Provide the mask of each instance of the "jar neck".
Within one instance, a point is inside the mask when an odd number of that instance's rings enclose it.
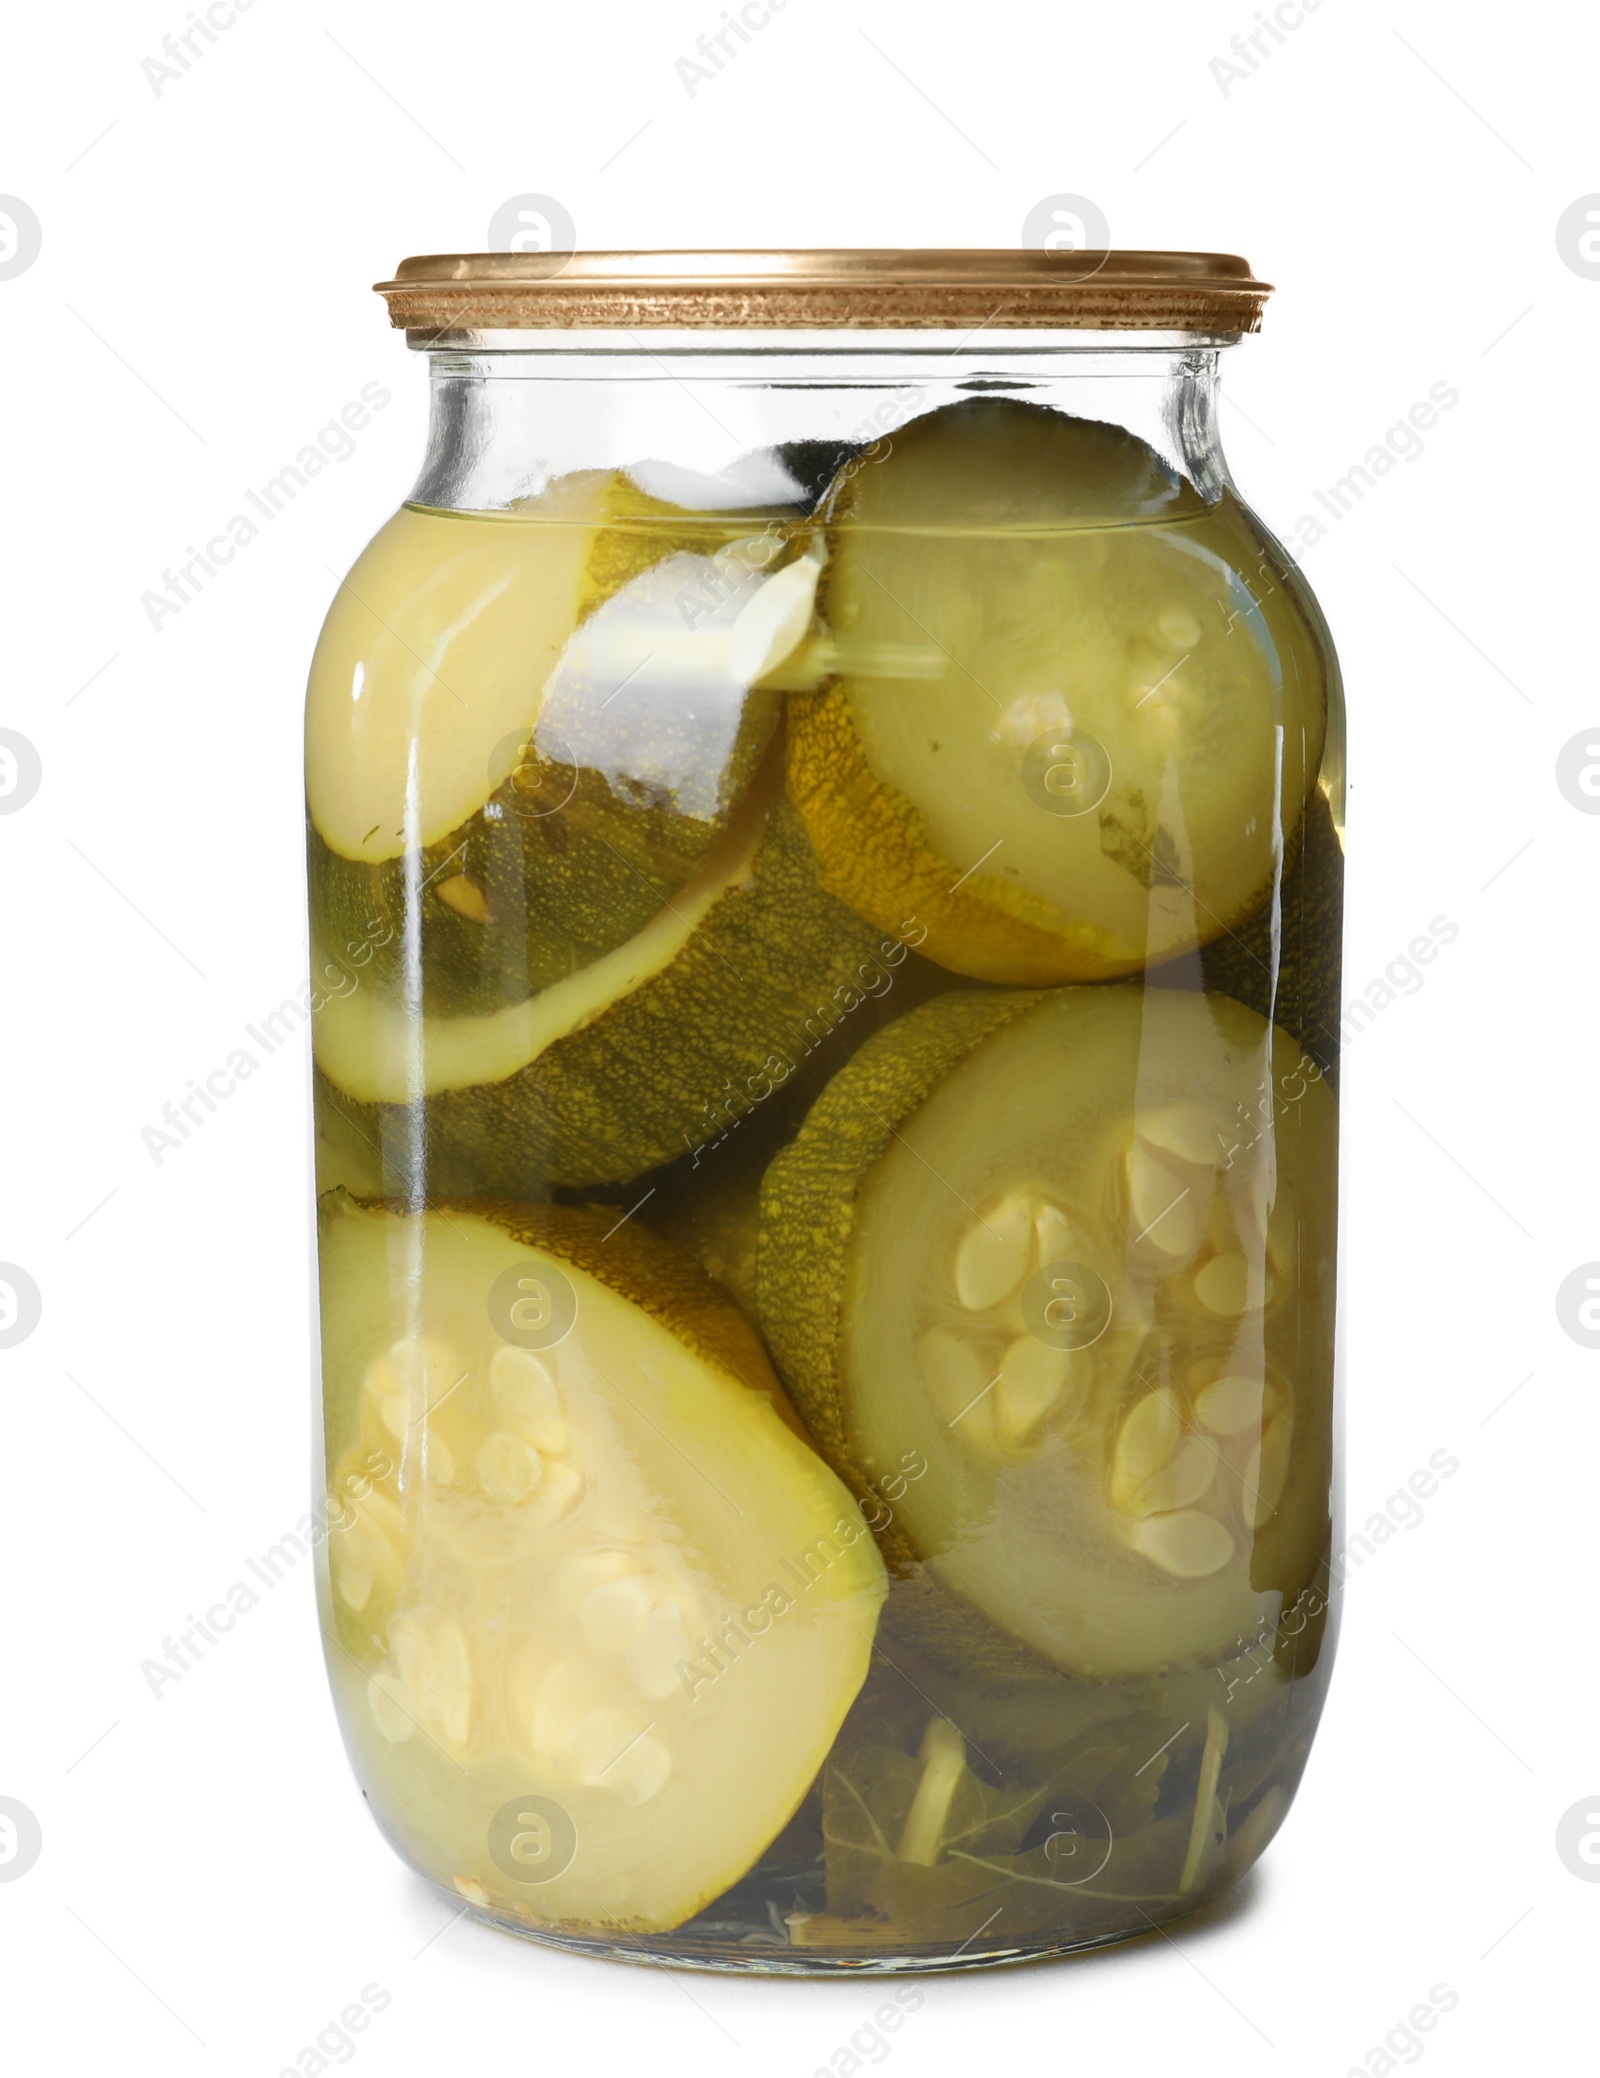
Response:
[[[1220,342],[1106,345],[1100,335],[1046,335],[950,343],[947,334],[915,333],[866,347],[835,334],[800,346],[772,334],[765,342],[708,348],[704,333],[602,342],[581,334],[505,350],[431,350],[428,452],[410,502],[447,510],[508,510],[574,470],[626,468],[653,494],[705,511],[794,503],[800,490],[792,457],[857,452],[931,410],[982,394],[1008,395],[1072,415],[1117,424],[1147,443],[1210,503],[1230,485],[1215,412]]]

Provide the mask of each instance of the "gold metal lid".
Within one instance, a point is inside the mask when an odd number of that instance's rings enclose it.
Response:
[[[690,251],[489,253],[417,256],[402,261],[395,279],[374,285],[386,299],[392,324],[414,335],[528,329],[715,329],[719,330],[1072,329],[1245,333],[1257,331],[1270,285],[1254,279],[1245,259],[1221,253],[1018,249],[953,250]]]

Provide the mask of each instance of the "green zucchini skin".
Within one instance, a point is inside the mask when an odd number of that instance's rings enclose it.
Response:
[[[529,754],[475,816],[421,852],[376,862],[349,859],[331,849],[308,820],[307,862],[312,914],[320,942],[342,948],[374,943],[371,983],[393,1001],[404,1000],[411,950],[421,979],[421,1006],[428,1014],[474,1016],[520,1001],[599,958],[642,928],[701,865],[721,830],[663,808],[637,807],[615,797],[603,776]],[[480,891],[488,914],[482,921],[458,912],[440,892],[461,875]],[[769,710],[750,720],[752,741],[764,746],[774,718]],[[552,813],[533,812],[545,800],[566,802]]]
[[[811,1055],[843,1055],[850,1019],[907,951],[821,889],[808,839],[791,804],[779,796],[747,882],[724,893],[669,966],[503,1080],[435,1093],[414,1104],[359,1103],[342,1094],[339,1107],[375,1146],[394,1149],[403,1173],[426,1182],[427,1194],[540,1201],[552,1190],[627,1181],[678,1156],[693,1159],[800,1072]]]

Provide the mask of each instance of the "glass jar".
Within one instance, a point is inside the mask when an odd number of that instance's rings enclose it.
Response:
[[[1249,1867],[1281,1824],[1304,1765],[1329,1670],[1343,713],[1332,644],[1300,572],[1235,492],[1216,435],[1218,351],[1257,326],[1266,288],[1218,255],[920,254],[474,256],[410,261],[382,292],[432,367],[432,425],[420,482],[341,584],[311,667],[307,753],[327,1536],[321,1592],[330,1677],[357,1778],[402,1856],[502,1926],[588,1951],[755,1970],[927,1969],[1000,1962],[1112,1941],[1194,1911]]]

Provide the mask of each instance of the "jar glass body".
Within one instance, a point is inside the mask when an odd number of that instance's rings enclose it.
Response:
[[[331,1680],[352,1762],[379,1824],[411,1864],[505,1926],[593,1950],[769,1971],[967,1966],[1116,1940],[1195,1909],[1250,1866],[1282,1821],[1305,1761],[1330,1663],[1343,705],[1331,642],[1302,576],[1233,490],[1215,431],[1218,339],[1056,333],[957,343],[937,334],[481,338],[436,349],[424,474],[339,589],[312,666],[307,758],[327,1524],[321,1595]]]

